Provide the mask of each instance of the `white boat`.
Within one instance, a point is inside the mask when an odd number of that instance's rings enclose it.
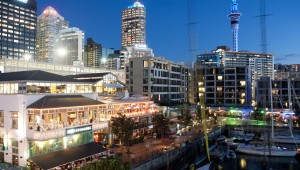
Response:
[[[229,159],[235,159],[236,157],[236,155],[234,151],[233,150],[229,150],[226,155],[226,158]]]
[[[286,110],[282,113],[285,118],[284,114],[285,115],[288,115],[288,123],[289,131],[284,132],[280,132],[276,133],[273,132],[271,137],[273,142],[278,143],[295,144],[300,144],[300,135],[298,134],[293,134],[293,121],[291,115],[292,117],[295,113],[292,111],[292,107],[293,106],[289,105],[289,109]],[[289,103],[291,103],[291,91],[290,86],[291,88],[290,79],[288,79],[288,95]],[[268,140],[268,134],[262,134],[260,138],[260,140]]]
[[[297,151],[295,150],[289,150],[285,148],[281,148],[273,146],[267,147],[269,146],[259,146],[248,144],[241,144],[237,147],[236,152],[238,152],[246,154],[258,155],[265,156],[270,156],[287,157],[294,157],[297,153]]]

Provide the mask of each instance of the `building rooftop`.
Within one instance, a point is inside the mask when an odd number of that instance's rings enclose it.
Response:
[[[79,81],[72,78],[51,73],[39,70],[35,70],[31,71],[23,71],[15,72],[1,73],[0,76],[0,82],[17,81],[38,81],[57,82],[79,82]]]
[[[144,5],[137,1],[132,5],[127,7],[129,8],[140,7],[144,7]]]
[[[103,79],[103,75],[104,76],[108,74],[112,74],[108,72],[104,72],[106,73],[97,73],[81,74],[71,75],[67,75],[67,77],[71,77],[70,78],[83,81],[84,79],[84,81],[95,82],[99,81]]]
[[[104,148],[97,143],[94,142],[86,144],[76,147],[70,148],[54,152],[52,152],[42,155],[30,158],[29,161],[31,161],[35,163],[39,168],[44,169],[49,169],[62,165],[78,160],[83,159],[87,157],[107,151],[108,150]]]
[[[125,99],[108,100],[104,100],[101,102],[113,104],[117,104],[121,103],[119,104],[123,103],[121,104],[126,103],[130,103],[145,102],[153,102],[153,101],[141,99],[133,98],[127,98]]]
[[[55,108],[64,107],[81,106],[94,105],[98,105],[105,104],[96,100],[90,99],[80,95],[61,95],[57,96],[57,95],[55,96],[46,96],[33,103],[26,108],[31,109],[40,109]]]

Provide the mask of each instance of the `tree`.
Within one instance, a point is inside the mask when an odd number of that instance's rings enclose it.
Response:
[[[126,162],[122,162],[121,158],[118,156],[114,157],[109,157],[105,159],[101,159],[93,163],[89,163],[84,165],[80,170],[88,170],[92,169],[99,170],[131,170],[131,166],[130,163]]]
[[[200,107],[197,103],[196,108],[196,119],[200,120],[200,123],[202,119],[200,118],[202,118],[201,111],[201,105]]]
[[[128,147],[130,142],[132,138],[132,134],[134,129],[134,122],[131,118],[127,118],[126,116],[119,113],[118,116],[119,117],[112,117],[111,121],[112,123],[112,130],[113,134],[117,136],[120,140],[122,145],[127,145],[127,151],[129,154],[129,149]]]
[[[251,113],[251,119],[258,120],[263,120],[263,115],[265,115],[265,111],[263,110],[256,109],[252,112],[254,113]]]
[[[160,113],[157,114],[153,115],[152,121],[153,125],[154,132],[156,132],[162,136],[160,137],[163,137],[169,129],[170,122],[171,121],[162,114]]]

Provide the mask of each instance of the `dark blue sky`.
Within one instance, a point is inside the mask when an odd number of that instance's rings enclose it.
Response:
[[[79,28],[85,31],[86,37],[92,37],[96,42],[100,43],[105,47],[119,49],[121,45],[121,11],[136,1],[134,0],[38,0],[38,15],[49,5],[55,8],[64,18],[70,22],[70,26]],[[188,21],[187,6],[186,0],[139,0],[145,5],[147,12],[147,45],[154,50],[155,56],[163,56],[167,59],[174,61],[192,61],[193,59],[189,54],[188,32],[187,25]],[[267,18],[267,28],[268,52],[276,55],[275,62],[288,63],[300,63],[300,0],[266,0],[266,7],[267,13],[272,15]],[[197,54],[212,50],[219,45],[226,45],[232,48],[230,22],[226,15],[230,12],[230,0],[190,0],[194,5],[189,8],[191,13],[190,21],[197,23],[193,28],[195,36],[194,43],[197,48]],[[261,52],[260,41],[260,21],[258,17],[260,0],[237,0],[239,9],[242,14],[240,21],[239,42],[239,50],[244,50],[256,52]]]

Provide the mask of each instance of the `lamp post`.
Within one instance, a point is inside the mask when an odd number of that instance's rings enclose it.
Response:
[[[101,60],[101,64],[102,64],[104,68],[106,68],[106,64],[107,60],[106,58],[102,58]]]
[[[24,56],[23,56],[25,61],[30,61],[32,57],[32,55],[28,53],[25,53]]]
[[[61,57],[60,59],[62,60],[59,60],[63,62],[61,63],[59,64],[62,64],[66,65],[67,64],[66,57],[65,57],[67,53],[67,50],[63,48],[61,48],[57,50],[57,54]]]

